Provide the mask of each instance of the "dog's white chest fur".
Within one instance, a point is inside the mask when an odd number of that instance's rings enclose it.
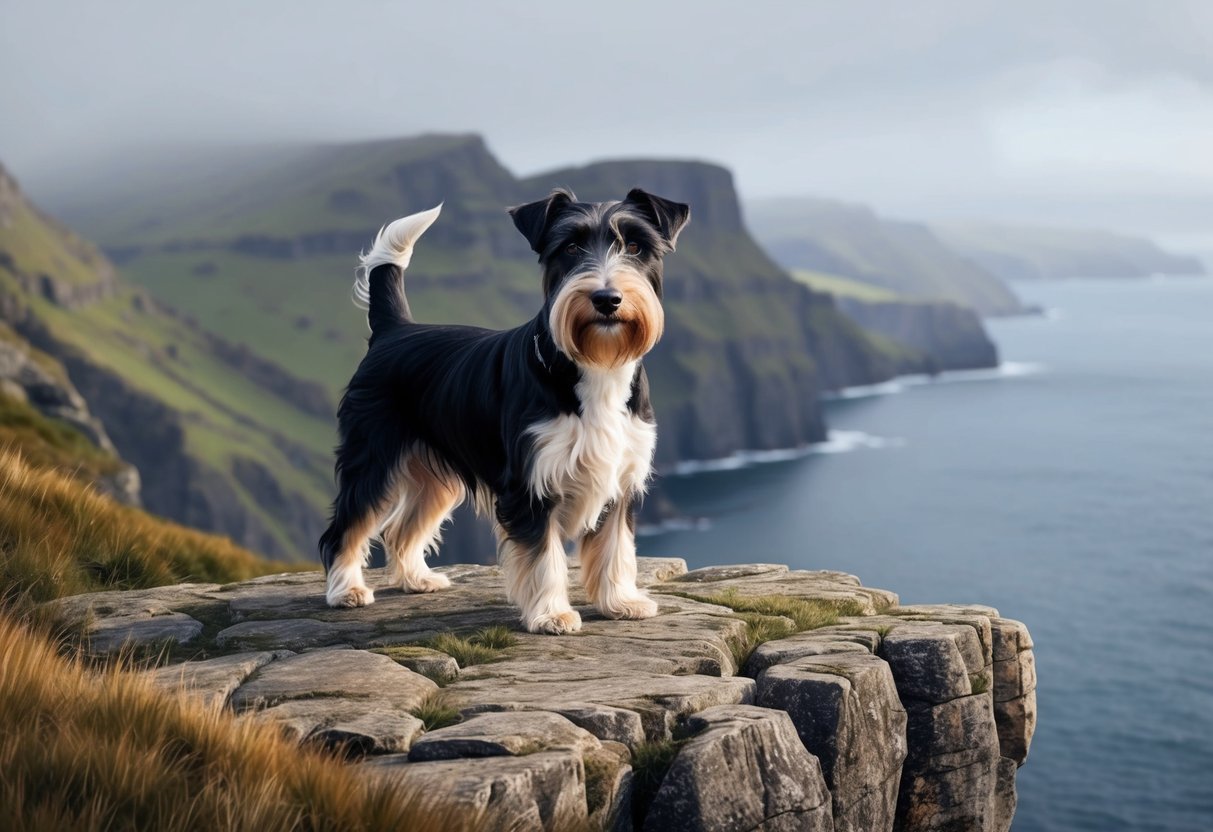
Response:
[[[530,485],[536,495],[557,498],[561,530],[566,537],[572,537],[594,528],[604,508],[628,490],[643,491],[649,475],[656,438],[655,426],[631,414],[626,408],[637,364],[630,363],[615,370],[582,370],[582,378],[575,388],[581,405],[581,414],[565,414],[531,427],[535,440]]]

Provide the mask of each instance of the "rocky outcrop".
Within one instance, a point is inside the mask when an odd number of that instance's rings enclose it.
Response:
[[[1035,680],[1031,640],[1025,627],[984,606],[899,606],[894,593],[862,586],[853,576],[759,564],[687,570],[681,559],[640,559],[641,581],[659,602],[659,616],[645,621],[604,621],[574,592],[586,625],[578,636],[552,637],[520,633],[496,567],[448,566],[451,590],[410,596],[381,586],[382,574],[371,572],[378,599],[370,608],[336,611],[325,606],[320,573],[292,573],[228,585],[191,585],[77,596],[54,602],[58,615],[91,628],[93,650],[110,651],[127,642],[166,650],[178,662],[148,673],[154,683],[280,726],[287,736],[359,759],[370,774],[440,796],[465,825],[489,829],[627,828],[717,830],[1007,830],[1015,807],[1015,769],[1025,761],[1035,725]],[[752,647],[757,633],[791,633]]]
[[[103,424],[90,410],[84,398],[71,382],[62,366],[21,339],[0,323],[0,394],[26,403],[43,416],[68,425],[99,449],[115,456],[114,470],[100,475],[94,483],[101,491],[128,505],[140,505],[140,477],[136,467],[117,460],[117,452]]]
[[[986,331],[979,316],[972,309],[948,302],[867,302],[849,298],[840,298],[838,302],[841,310],[864,328],[918,351],[929,358],[929,372],[996,367],[999,361],[998,350]]]

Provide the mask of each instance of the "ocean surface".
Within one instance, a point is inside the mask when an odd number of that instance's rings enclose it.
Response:
[[[897,383],[852,393],[827,405],[832,441],[808,454],[769,454],[690,467],[663,480],[681,510],[703,520],[689,528],[640,538],[641,554],[683,556],[693,566],[764,561],[849,571],[868,584],[895,590],[905,603],[970,602],[989,604],[1028,625],[1034,637],[1039,679],[1039,725],[1027,764],[1020,771],[1016,831],[1213,830],[1213,279],[1172,279],[1132,282],[1091,280],[1015,286],[1025,301],[1047,308],[1048,315],[995,321],[989,325],[1006,363],[1000,372],[964,374],[934,383]]]

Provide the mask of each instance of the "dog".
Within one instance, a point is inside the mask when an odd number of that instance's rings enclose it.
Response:
[[[663,261],[691,216],[689,206],[633,189],[619,202],[581,203],[571,191],[557,188],[548,198],[508,209],[514,223],[540,258],[544,301],[535,318],[504,332],[457,325],[422,325],[413,320],[402,281],[416,242],[438,217],[442,206],[398,219],[380,230],[369,253],[362,255],[354,289],[355,301],[366,308],[370,332],[367,352],[339,402],[338,493],[319,548],[327,574],[326,602],[332,607],[363,607],[375,599],[362,574],[372,537],[381,540],[387,555],[389,584],[406,592],[432,592],[449,586],[449,578],[428,568],[425,555],[438,547],[442,524],[465,498],[493,520],[509,600],[520,608],[522,625],[532,633],[562,634],[579,631],[582,621],[568,600],[566,540],[575,545],[587,594],[598,610],[611,619],[643,619],[657,614],[657,604],[637,588],[633,513],[651,474],[656,427],[643,360],[665,328],[662,300]]]

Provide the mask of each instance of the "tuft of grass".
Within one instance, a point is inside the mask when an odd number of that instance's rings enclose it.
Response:
[[[642,827],[644,818],[664,779],[685,740],[672,739],[643,742],[632,749],[633,788],[632,805],[634,827],[638,829]]]
[[[583,760],[585,775],[585,788],[588,814],[592,815],[602,809],[605,805],[609,796],[609,785],[617,770],[619,764],[603,754],[586,754]]]
[[[515,645],[517,641],[515,634],[507,627],[503,625],[494,625],[480,630],[469,638],[472,642],[496,650],[503,650]]]
[[[989,691],[990,687],[990,681],[987,675],[983,673],[975,673],[969,675],[972,694],[983,694]]]
[[[737,615],[746,622],[746,628],[741,637],[730,642],[730,647],[736,667],[740,670],[754,650],[763,643],[792,635],[798,631],[794,621],[784,616],[775,616],[746,612]]]
[[[848,600],[815,599],[774,595],[756,596],[743,596],[732,587],[719,592],[702,594],[685,592],[669,593],[690,599],[726,607],[733,609],[748,627],[742,637],[730,645],[737,667],[742,668],[755,648],[766,641],[787,637],[796,633],[836,624],[841,616],[861,615],[863,610],[860,603]]]
[[[516,637],[507,627],[496,625],[476,631],[468,636],[459,636],[452,632],[442,633],[432,639],[426,646],[454,657],[461,668],[488,663],[499,660],[503,651],[516,643]]]
[[[386,829],[439,830],[451,825],[434,806],[434,796],[407,794],[382,779],[366,777],[359,769],[285,739],[275,727],[158,690],[144,678],[112,668],[97,673],[59,655],[47,637],[0,614],[0,766],[0,804],[5,807],[6,828],[17,830],[56,829],[153,829],[170,831],[202,829]]]
[[[0,596],[9,607],[19,600],[27,606],[71,594],[110,589],[137,589],[188,581],[227,582],[299,568],[262,559],[225,538],[195,531],[116,503],[86,485],[55,470],[34,468],[20,454],[4,451],[0,453]]]
[[[874,628],[874,630],[882,639],[888,635],[894,629],[893,625],[887,624],[880,625]]]
[[[421,704],[409,712],[422,722],[426,731],[430,731],[458,723],[462,721],[462,716],[458,709],[450,705],[448,699],[440,692],[431,695]]]

